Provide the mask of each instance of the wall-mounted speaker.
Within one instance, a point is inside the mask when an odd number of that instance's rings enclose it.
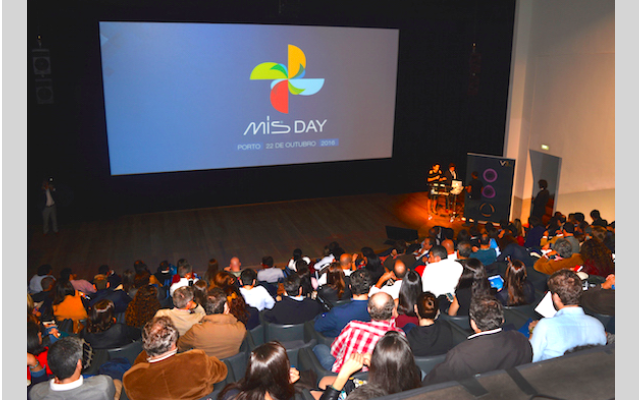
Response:
[[[53,94],[52,79],[35,79],[36,97],[38,104],[53,104],[54,99]]]
[[[51,63],[49,50],[47,49],[37,48],[39,49],[32,49],[32,63],[34,74],[42,76],[49,75],[51,74]]]

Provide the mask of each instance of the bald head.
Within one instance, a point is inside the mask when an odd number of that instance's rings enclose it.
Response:
[[[372,321],[387,321],[392,318],[395,307],[394,299],[390,295],[385,292],[378,292],[369,298],[368,305],[368,311],[370,315]]]
[[[407,271],[406,267],[404,263],[401,259],[398,258],[395,262],[393,270],[395,277],[399,280],[403,279],[405,276]]]
[[[350,254],[344,253],[340,255],[340,265],[343,270],[347,270],[351,268],[352,258]]]
[[[234,272],[240,271],[241,263],[238,257],[232,257],[230,261],[230,265],[229,265],[232,271],[236,271]]]
[[[440,244],[444,247],[449,255],[454,254],[455,250],[454,243],[452,240],[448,239],[445,240]]]

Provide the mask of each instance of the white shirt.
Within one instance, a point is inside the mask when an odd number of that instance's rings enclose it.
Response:
[[[49,189],[46,189],[45,193],[46,195],[46,206],[48,207],[54,205],[55,203],[52,197]]]
[[[318,280],[318,286],[322,286],[326,284],[327,284],[327,273],[326,271]],[[343,270],[345,276],[347,277],[351,275],[352,271],[349,269],[345,270]]]
[[[288,264],[288,268],[294,271],[296,271],[296,261],[295,263],[294,259],[291,259]],[[302,258],[306,263],[310,265],[311,261],[309,257],[304,256]]]
[[[191,281],[195,282],[197,280],[185,278],[180,278],[180,280],[170,286],[170,295],[172,298],[175,291],[175,290],[181,287],[189,286],[189,281]]]
[[[275,302],[273,298],[263,286],[256,286],[248,290],[241,286],[240,291],[245,300],[246,304],[247,304],[261,311],[264,309],[270,309],[274,306]]]
[[[83,385],[83,378],[81,375],[80,378],[77,380],[70,383],[65,384],[61,384],[55,383],[55,379],[51,379],[50,382],[50,389],[53,391],[65,391],[74,389],[79,387]]]
[[[427,264],[422,275],[422,281],[423,291],[431,291],[436,297],[448,293],[455,294],[455,288],[463,271],[462,265],[454,260],[450,259],[446,259],[438,262]]]
[[[395,281],[393,285],[385,285],[380,288],[376,286],[372,286],[369,292],[369,297],[379,292],[384,292],[390,295],[394,299],[398,299],[401,286],[403,280]]]
[[[319,271],[320,270],[326,267],[335,260],[335,258],[331,253],[330,255],[323,258],[317,262],[315,263],[314,268]]]

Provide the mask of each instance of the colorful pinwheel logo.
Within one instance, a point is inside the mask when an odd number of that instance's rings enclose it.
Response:
[[[318,92],[322,87],[325,80],[322,78],[303,78],[306,71],[306,58],[304,53],[299,47],[288,44],[288,69],[284,64],[269,62],[261,63],[254,68],[250,76],[250,80],[272,80],[270,99],[274,108],[280,112],[284,113],[288,113],[289,97],[289,92],[294,95],[300,95],[309,96]]]

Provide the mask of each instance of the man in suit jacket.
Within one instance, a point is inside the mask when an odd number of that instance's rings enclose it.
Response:
[[[264,312],[264,319],[269,322],[280,324],[299,324],[313,319],[323,311],[321,305],[315,300],[305,297],[301,295],[302,288],[301,283],[301,279],[297,273],[292,273],[284,282],[285,293],[281,301],[276,302],[273,308]]]
[[[475,333],[467,338],[469,339],[461,343],[448,352],[444,361],[433,368],[422,381],[423,385],[462,380],[481,373],[495,370],[506,369],[531,362],[533,353],[531,344],[520,331],[503,331],[501,327],[504,321],[503,308],[500,302],[492,296],[483,296],[472,299],[469,313],[471,327]]]

